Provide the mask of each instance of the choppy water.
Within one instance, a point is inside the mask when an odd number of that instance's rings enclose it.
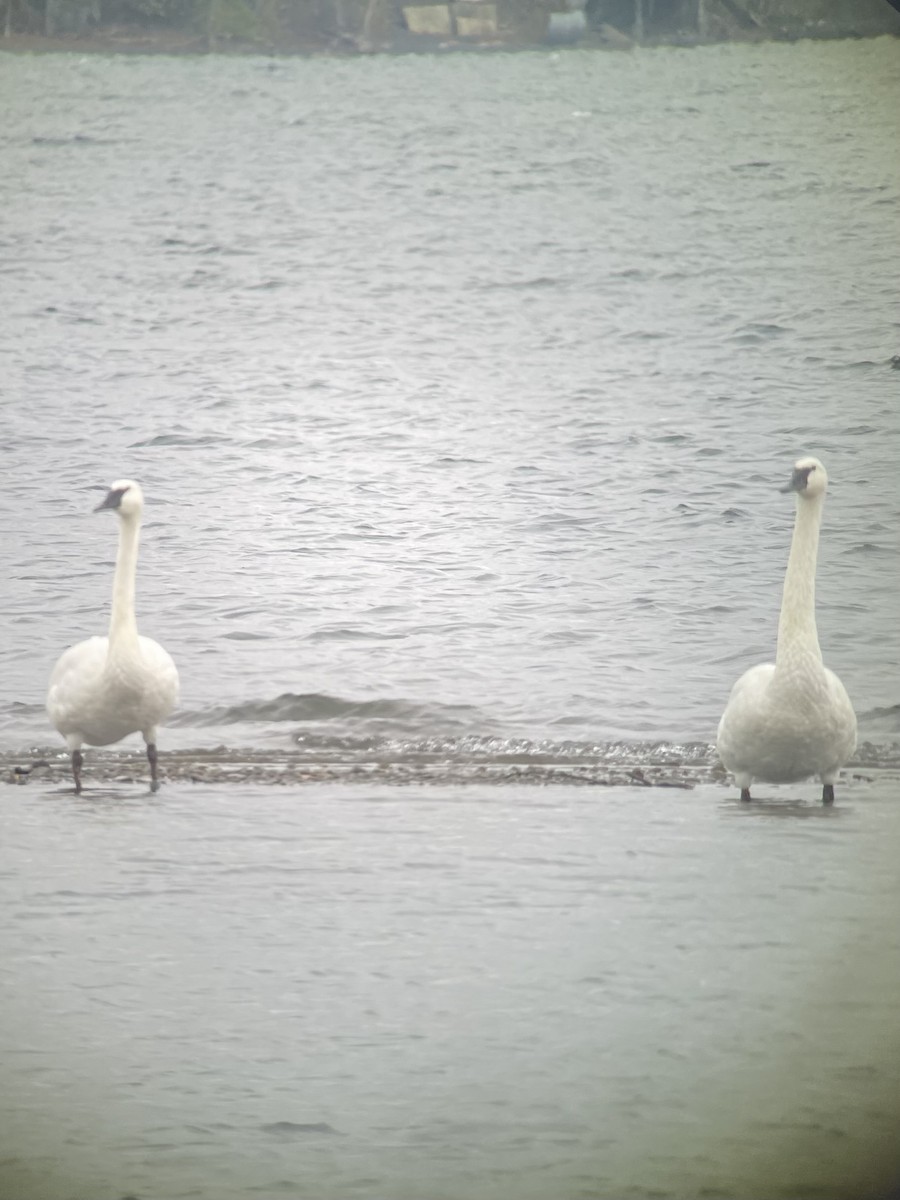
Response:
[[[833,476],[819,573],[820,640],[862,712],[898,703],[884,648],[895,646],[900,376],[887,362],[900,347],[893,254],[900,218],[896,156],[897,42],[732,48],[616,56],[583,54],[319,61],[4,58],[4,377],[5,700],[36,705],[38,736],[46,675],[63,645],[105,627],[114,522],[91,514],[95,488],[121,476],[140,478],[150,498],[138,592],[142,627],[169,647],[183,671],[185,715],[270,703],[284,692],[413,709],[407,730],[709,740],[734,676],[771,653],[793,508],[777,491],[798,452],[818,452]],[[290,737],[295,728],[248,707],[253,736]],[[5,744],[25,733],[13,713]]]
[[[883,41],[671,51],[312,60],[1,57],[0,283],[4,297],[0,748],[13,759],[56,747],[42,711],[47,674],[65,644],[104,629],[116,532],[91,489],[134,476],[149,496],[138,589],[141,629],[165,643],[182,670],[183,706],[164,734],[163,750],[295,755],[311,762],[420,762],[432,754],[474,771],[486,758],[511,787],[430,791],[371,780],[353,789],[174,783],[151,803],[127,786],[99,786],[83,804],[38,779],[3,796],[4,969],[10,986],[4,1083],[11,1196],[334,1196],[423,1197],[759,1194],[761,1170],[774,1192],[825,1195],[845,1162],[854,1180],[893,1119],[890,1059],[900,1032],[883,995],[897,972],[894,771],[899,732],[897,622],[900,424],[895,250],[900,230],[896,145],[900,44]],[[809,789],[785,789],[743,821],[720,786],[661,792],[612,778],[603,791],[528,787],[509,764],[620,759],[643,764],[662,740],[701,762],[733,678],[772,653],[793,505],[777,489],[800,452],[823,457],[831,476],[818,579],[819,640],[855,700],[867,749],[832,817],[808,806]]]

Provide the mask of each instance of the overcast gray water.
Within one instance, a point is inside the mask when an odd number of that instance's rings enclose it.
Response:
[[[4,765],[51,756],[52,774],[2,791],[0,1189],[1,1200],[178,1200],[182,1197],[425,1200],[872,1194],[889,1172],[898,1103],[898,557],[900,441],[896,246],[900,243],[900,42],[879,41],[650,51],[309,60],[0,56],[0,289],[2,293],[0,744]],[[778,492],[798,454],[818,454],[831,475],[817,580],[820,643],[859,711],[862,749],[826,812],[814,783],[765,790],[750,813],[716,777],[709,744],[733,679],[772,654],[794,502]],[[167,646],[182,672],[182,705],[160,740],[178,770],[157,798],[115,775],[115,759],[88,751],[82,800],[64,791],[65,756],[42,711],[47,677],[64,646],[106,628],[116,529],[95,488],[137,477],[148,496],[138,583],[139,628]],[[270,785],[286,760],[357,774],[355,784]],[[607,787],[567,787],[585,764],[600,764]],[[639,786],[649,768],[695,789]]]

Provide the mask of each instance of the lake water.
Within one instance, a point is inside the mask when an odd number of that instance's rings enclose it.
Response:
[[[2,789],[0,1195],[11,1200],[175,1200],[180,1197],[429,1200],[871,1194],[890,1176],[897,1114],[900,695],[897,625],[900,432],[896,247],[900,238],[900,42],[878,41],[666,50],[274,60],[0,56],[0,259],[3,435],[0,744],[3,768],[49,758],[26,787]],[[830,474],[817,586],[820,643],[856,703],[863,745],[826,812],[814,783],[763,790],[751,813],[717,777],[709,744],[733,678],[772,653],[794,502],[777,491],[800,453],[821,456]],[[160,739],[171,782],[150,799],[120,754],[87,753],[83,799],[66,792],[66,758],[42,711],[47,676],[64,646],[105,628],[116,531],[95,490],[122,476],[140,479],[148,499],[137,594],[140,628],[167,646],[182,671],[182,705]]]

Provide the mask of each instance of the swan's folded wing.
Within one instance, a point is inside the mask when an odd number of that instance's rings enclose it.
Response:
[[[726,716],[730,707],[741,697],[748,699],[762,695],[767,688],[775,671],[775,663],[764,663],[752,667],[739,677],[733,686],[726,707],[725,714]]]
[[[179,676],[173,660],[167,651],[157,642],[150,638],[142,636],[139,639],[142,659],[147,670],[145,685],[156,701],[159,709],[158,721],[164,720],[177,704],[179,695]]]
[[[825,668],[825,674],[831,703],[830,707],[831,719],[834,725],[834,733],[836,748],[840,755],[841,765],[854,753],[857,743],[857,719],[847,691],[838,676],[831,669]]]
[[[717,748],[722,761],[732,770],[752,756],[754,744],[761,735],[761,713],[765,713],[764,697],[775,671],[775,665],[770,662],[752,667],[739,677],[733,686],[717,730]]]
[[[64,734],[79,731],[78,716],[85,704],[85,698],[91,695],[98,685],[107,660],[108,650],[108,639],[104,637],[92,637],[68,648],[57,661],[50,678],[46,707],[51,721],[58,731]]]

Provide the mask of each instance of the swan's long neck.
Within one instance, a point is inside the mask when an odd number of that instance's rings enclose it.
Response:
[[[792,658],[811,655],[821,661],[815,617],[815,581],[819,535],[824,496],[809,498],[798,497],[796,517],[784,587],[778,631],[776,666],[784,666]]]
[[[120,528],[109,631],[110,650],[123,651],[137,646],[138,636],[135,613],[135,583],[140,527],[139,517],[135,515],[119,515]]]

